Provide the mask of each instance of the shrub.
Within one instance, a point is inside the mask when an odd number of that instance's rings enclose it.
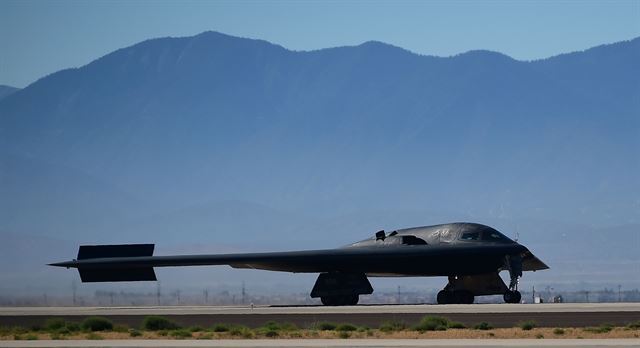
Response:
[[[561,328],[555,328],[553,331],[554,334],[557,335],[563,335],[565,334],[565,330]]]
[[[11,330],[8,327],[4,326],[0,326],[0,337],[7,336],[8,336]]]
[[[382,322],[380,326],[379,325],[379,330],[385,332],[401,331],[406,329],[407,327],[406,323],[402,321],[392,320],[393,321],[388,321]]]
[[[75,322],[67,322],[66,325],[66,329],[70,331],[71,332],[76,332],[81,330],[81,325]]]
[[[61,335],[67,335],[71,334],[71,329],[70,331],[67,327],[63,327],[63,328],[54,331],[54,332]],[[78,329],[77,331],[79,331]]]
[[[188,329],[191,332],[200,332],[205,331],[204,328],[203,328],[199,326],[193,326]]]
[[[266,337],[273,338],[279,336],[279,335],[278,331],[268,329],[270,330],[265,331],[264,334]]]
[[[135,329],[130,329],[129,331],[129,335],[132,337],[138,337],[142,336],[142,334],[139,330]]]
[[[197,337],[197,339],[201,339],[203,340],[207,339],[211,339],[213,338],[213,334],[211,333],[205,333]]]
[[[482,322],[477,324],[474,326],[474,329],[479,330],[489,330],[493,329],[493,326],[490,324],[486,322]]]
[[[231,327],[229,331],[230,335],[235,336],[240,336],[244,338],[251,338],[255,335],[254,334],[252,330],[245,326],[240,325],[236,325],[236,326]]]
[[[82,323],[81,327],[85,330],[92,331],[108,331],[113,329],[113,323],[109,320],[105,318],[101,317],[90,317],[85,319]]]
[[[339,324],[336,328],[337,331],[356,331],[357,329],[357,327],[351,324],[345,323],[343,324]]]
[[[640,329],[640,320],[629,323],[626,327],[629,329]]]
[[[184,329],[176,329],[178,330],[173,330],[169,332],[169,336],[179,339],[192,337],[192,335],[191,331]]]
[[[164,317],[160,316],[148,316],[144,318],[142,326],[143,326],[143,329],[151,331],[168,330],[172,330],[179,329],[178,325],[172,321]]]
[[[269,330],[276,331],[281,329],[280,325],[274,321],[268,321],[261,327],[267,330]]]
[[[421,332],[428,331],[446,331],[449,325],[449,320],[445,318],[441,317],[431,316],[427,316],[422,319],[419,324],[414,327],[414,329]]]
[[[369,332],[370,330],[370,328],[366,326],[362,326],[358,327],[357,331],[360,332]]]
[[[24,338],[27,340],[38,340],[38,336],[34,334],[29,334]]]
[[[58,333],[52,333],[49,335],[51,340],[61,340],[65,338]]]
[[[48,331],[56,331],[67,326],[67,324],[64,319],[60,318],[50,318],[45,321],[45,329]]]
[[[351,335],[351,333],[347,331],[340,331],[338,335],[339,338],[344,339],[348,339]]]
[[[452,329],[463,329],[467,327],[462,323],[460,322],[449,322],[448,327]]]
[[[116,332],[122,333],[127,332],[129,331],[128,327],[127,327],[123,325],[116,325],[113,327],[113,331]]]
[[[28,330],[20,326],[14,326],[9,329],[11,333],[18,334],[23,334],[28,333]]]
[[[543,339],[544,337],[544,335],[542,334],[537,334],[535,337],[538,339]]]
[[[603,324],[598,327],[588,327],[583,330],[585,331],[595,333],[606,333],[610,332],[613,328],[613,326],[609,324]]]
[[[281,330],[286,331],[295,331],[299,329],[298,326],[292,323],[284,322],[286,323],[279,324]]]
[[[523,330],[527,331],[531,330],[536,327],[536,323],[533,321],[526,321],[521,323],[520,322],[519,327]]]
[[[213,325],[212,330],[214,332],[225,332],[229,331],[229,325],[220,323]]]
[[[89,340],[102,340],[103,338],[102,336],[93,332],[87,334],[85,338]]]
[[[337,326],[335,323],[327,322],[319,322],[313,325],[313,327],[314,329],[326,331],[333,330],[335,330]]]

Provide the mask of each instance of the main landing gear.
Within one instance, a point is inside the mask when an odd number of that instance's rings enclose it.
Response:
[[[506,264],[505,268],[510,270],[511,280],[508,287],[497,272],[493,273],[461,276],[449,276],[447,285],[437,295],[436,299],[438,304],[473,304],[475,296],[496,295],[503,295],[505,303],[519,303],[521,300],[521,295],[517,288],[518,286],[518,279],[522,274],[520,260],[516,257],[506,258]]]
[[[441,290],[437,295],[437,304],[473,304],[475,297],[470,291],[464,290],[449,291],[447,290]]]
[[[359,300],[359,295],[364,294],[370,294],[374,291],[365,274],[359,273],[324,273],[320,274],[310,294],[311,298],[320,298],[323,305],[332,306],[341,306],[356,305]]]
[[[332,306],[336,306],[355,305],[359,302],[359,295],[355,294],[356,295],[352,295],[340,296],[324,296],[320,298],[323,305]]]

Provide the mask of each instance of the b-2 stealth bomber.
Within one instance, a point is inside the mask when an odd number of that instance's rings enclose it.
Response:
[[[547,265],[537,258],[524,246],[510,239],[491,227],[474,223],[452,223],[439,225],[401,229],[390,232],[380,231],[370,238],[336,249],[281,252],[199,255],[153,256],[154,244],[102,245],[92,245],[80,246],[76,260],[50,264],[55,267],[78,268],[82,282],[156,281],[154,267],[198,266],[207,265],[228,265],[234,268],[245,268],[298,273],[320,273],[311,292],[311,297],[321,299],[322,304],[333,306],[358,304],[359,296],[373,293],[373,289],[367,277],[390,277],[443,276],[448,277],[448,284],[437,294],[437,303],[442,304],[473,304],[475,296],[502,294],[506,303],[519,303],[521,299],[518,284],[523,271],[534,271],[548,269]],[[508,271],[510,279],[508,287],[499,275],[500,271]]]

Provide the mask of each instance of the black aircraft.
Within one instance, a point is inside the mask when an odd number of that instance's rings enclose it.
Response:
[[[490,227],[473,223],[453,223],[449,224],[395,230],[389,233],[380,230],[373,237],[336,249],[283,252],[203,255],[153,256],[154,244],[108,245],[80,246],[77,258],[71,261],[50,264],[55,267],[78,268],[82,282],[155,281],[156,277],[153,267],[197,266],[208,265],[228,265],[234,268],[245,268],[298,273],[320,273],[311,292],[311,297],[320,299],[324,305],[356,305],[360,295],[373,293],[373,288],[366,277],[433,276],[448,276],[448,284],[437,294],[437,303],[442,304],[471,304],[476,296],[502,294],[506,303],[520,303],[521,297],[518,288],[518,281],[524,271],[535,271],[549,268],[523,246]],[[508,287],[498,275],[504,270],[509,271],[510,281]]]

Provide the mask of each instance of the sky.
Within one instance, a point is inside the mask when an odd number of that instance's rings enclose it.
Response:
[[[191,36],[207,30],[213,30],[236,36],[264,39],[293,50],[308,50],[356,44],[371,40],[386,42],[422,54],[448,56],[475,49],[498,51],[520,60],[538,59],[640,36],[640,0],[629,1],[214,1],[33,1],[1,0],[0,5],[0,84],[24,87],[44,76],[62,69],[82,66],[110,52],[150,38],[172,36]]]

